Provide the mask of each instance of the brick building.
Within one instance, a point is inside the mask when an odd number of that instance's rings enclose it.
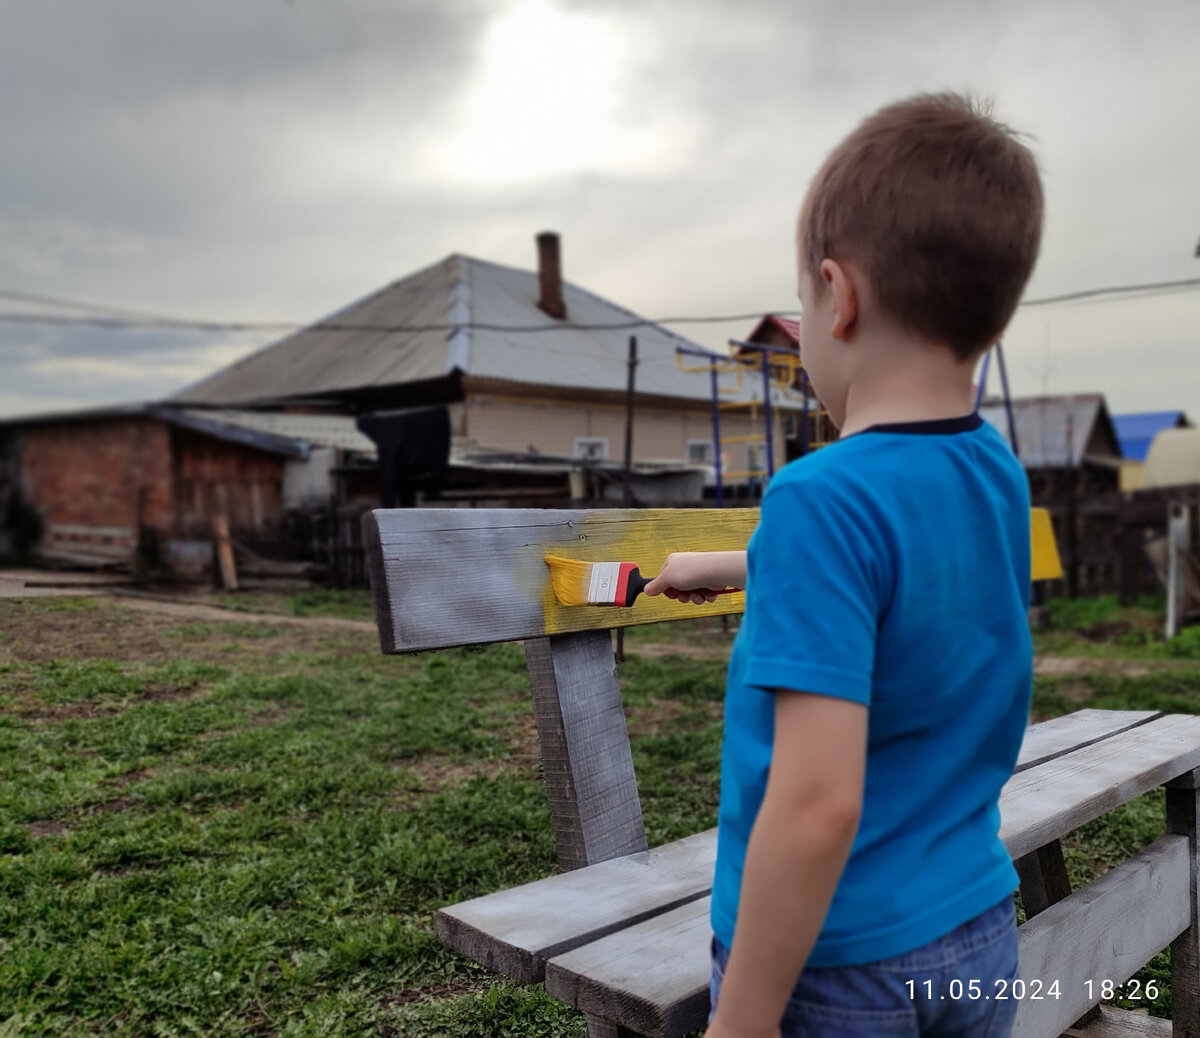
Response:
[[[20,459],[9,467],[8,494],[40,517],[42,529],[41,553],[49,558],[82,563],[128,563],[140,547],[144,562],[182,574],[206,571],[211,561],[213,519],[224,517],[236,542],[258,554],[279,557],[289,546],[288,510],[327,508],[336,488],[344,500],[348,489],[333,485],[340,468],[358,459],[372,461],[375,446],[344,417],[192,411],[161,405],[143,405],[0,421],[0,437],[6,457]],[[373,469],[365,468],[366,485],[349,490],[369,497],[374,491]]]

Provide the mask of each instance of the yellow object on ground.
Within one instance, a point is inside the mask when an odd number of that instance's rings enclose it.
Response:
[[[1031,511],[1031,537],[1032,581],[1059,579],[1064,575],[1048,510],[1034,507]]]

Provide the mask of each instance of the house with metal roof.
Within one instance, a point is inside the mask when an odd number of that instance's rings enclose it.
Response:
[[[260,408],[327,408],[346,414],[444,405],[449,410],[453,443],[476,451],[604,462],[623,456],[630,337],[637,337],[634,385],[633,459],[637,464],[687,464],[696,443],[712,441],[710,377],[680,364],[677,348],[701,349],[685,338],[562,278],[559,236],[547,233],[538,236],[538,270],[530,272],[457,254],[407,276],[324,319],[238,361],[174,395],[170,402],[180,407]],[[779,441],[787,412],[800,408],[799,400],[755,377],[727,372],[720,377],[723,402],[750,402],[771,395]],[[731,419],[730,435],[753,433],[750,420]]]
[[[1015,434],[1014,450],[1027,470],[1079,470],[1087,464],[1114,469],[1122,456],[1121,446],[1102,393],[1013,398],[1010,409],[1000,398],[987,398],[978,412],[1012,443]]]
[[[1116,502],[1122,465],[1121,449],[1104,397],[1098,393],[1015,398],[1009,401],[990,397],[982,403],[978,412],[1010,442],[1028,475],[1032,505],[1049,510],[1066,574],[1065,583],[1072,592],[1098,593],[1115,589],[1117,546]]]
[[[1113,422],[1125,458],[1133,461],[1144,462],[1155,436],[1163,430],[1190,428],[1191,424],[1184,412],[1180,410],[1128,413],[1113,416]]]
[[[672,503],[700,499],[711,477],[711,460],[714,375],[696,370],[697,344],[563,279],[558,236],[538,236],[538,271],[525,271],[456,254],[408,276],[156,403],[0,420],[0,506],[15,500],[41,517],[45,549],[76,558],[127,557],[152,540],[172,565],[204,556],[216,517],[227,521],[235,541],[259,553],[284,544],[296,531],[293,517],[321,513],[352,542],[360,510],[376,505],[391,482],[401,484],[401,502],[415,503],[414,487],[444,503],[542,504],[621,499],[631,337],[635,337],[631,486],[635,502]],[[722,403],[772,402],[773,435],[780,444],[788,413],[800,405],[787,389],[706,351],[722,369],[715,378]],[[751,455],[753,434],[763,432],[763,408],[722,416],[722,430],[747,456],[741,490],[766,483],[759,454]],[[685,364],[676,351],[692,350]]]

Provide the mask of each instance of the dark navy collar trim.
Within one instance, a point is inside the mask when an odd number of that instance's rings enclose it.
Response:
[[[889,423],[875,425],[859,431],[863,433],[890,433],[936,435],[946,435],[972,431],[981,427],[984,421],[976,411],[960,417],[910,422]]]

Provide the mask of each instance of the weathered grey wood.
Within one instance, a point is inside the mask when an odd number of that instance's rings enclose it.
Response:
[[[1029,726],[1026,730],[1014,773],[1019,773],[1070,751],[1079,749],[1145,723],[1163,714],[1157,711],[1116,711],[1093,709],[1084,709]]]
[[[585,1012],[602,1013],[610,1020],[648,1038],[675,1038],[706,1022],[709,1004],[710,942],[709,901],[706,897],[549,960],[544,983],[549,994]]]
[[[708,893],[715,854],[715,829],[665,847],[479,898],[442,910],[437,919],[438,935],[445,943],[500,973],[529,983],[542,977],[545,958],[670,907]],[[1010,780],[1001,801],[1010,807],[1002,834],[1009,849],[1016,857],[1037,851],[1042,833],[1051,832],[1066,818],[1074,818],[1096,798],[1090,783],[1072,791],[1070,796],[1058,795],[1054,777],[1039,782],[1045,763]],[[1135,745],[1125,750],[1140,754],[1143,748]],[[1096,753],[1096,744],[1085,749]],[[1027,828],[1017,828],[1018,819]]]
[[[1187,839],[1169,834],[1026,923],[1020,929],[1020,975],[1028,990],[1034,981],[1041,981],[1043,994],[1057,981],[1060,997],[1020,1001],[1013,1038],[1055,1038],[1093,1004],[1099,1001],[1099,982],[1105,979],[1123,983],[1186,928],[1191,915],[1188,894],[1189,855]],[[1092,981],[1091,998],[1086,983]]]
[[[416,509],[375,510],[363,516],[363,534],[383,651],[391,653],[500,641],[743,611],[745,594],[729,594],[703,606],[684,605],[662,597],[640,596],[631,608],[561,606],[555,601],[544,556],[549,553],[583,561],[634,561],[648,574],[653,574],[672,550],[728,550],[745,548],[759,516],[755,509],[542,510],[538,509]]]
[[[1166,791],[1166,815],[1168,832],[1186,838],[1190,848],[1189,901],[1191,912],[1190,926],[1171,943],[1171,975],[1173,1038],[1200,1038],[1200,895],[1198,823],[1200,819],[1200,772],[1195,770],[1168,783]]]
[[[1070,894],[1071,890],[1060,841],[1056,840],[1014,861],[1020,880],[1020,892],[1027,919],[1033,917]]]
[[[1108,1006],[1100,1006],[1096,1020],[1083,1027],[1071,1027],[1064,1033],[1067,1038],[1172,1038],[1172,1024],[1170,1020],[1166,1020]]]
[[[542,980],[546,959],[708,894],[711,887],[716,848],[715,828],[654,849],[530,883],[449,906],[436,913],[435,926],[438,937],[444,943],[498,973],[529,984]]]
[[[1168,715],[1052,760],[1011,777],[1000,798],[1002,822],[1000,834],[1014,860],[1066,834],[1072,830],[1176,776],[1200,766],[1200,716]]]
[[[525,648],[546,784],[560,865],[565,871],[647,849],[634,769],[609,632],[587,631],[578,633],[526,640]]]
[[[1055,1038],[1098,999],[1100,979],[1124,982],[1186,926],[1189,912],[1187,885],[1189,862],[1187,839],[1167,835],[1103,877],[1054,905],[1021,927],[1021,976],[1030,991],[1032,980],[1041,980],[1043,995],[1057,979],[1060,996],[1020,1002],[1015,1034],[1019,1038]],[[666,1038],[702,1024],[707,1012],[708,940],[707,898],[551,959],[546,968],[546,989],[551,995],[585,1011],[597,1011],[640,1034]],[[1093,999],[1088,998],[1087,980],[1093,980]]]
[[[586,1020],[587,1026],[586,1034],[588,1038],[641,1038],[633,1032],[612,1022],[590,1014]]]

